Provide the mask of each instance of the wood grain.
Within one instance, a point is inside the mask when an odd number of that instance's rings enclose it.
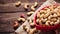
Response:
[[[47,0],[32,0],[34,1],[30,0],[0,0],[0,4],[12,3],[19,1],[23,2],[21,3],[26,2],[32,2],[32,3],[36,1],[39,2],[45,2]]]
[[[16,12],[18,13],[0,13],[0,32],[14,32],[13,25],[13,21],[17,19],[20,15],[22,13],[26,14],[26,12],[18,12],[20,13]]]
[[[10,32],[6,33],[7,32],[3,33],[0,33],[1,34],[16,34],[14,33],[8,33]]]
[[[18,7],[16,7],[14,3],[12,3],[8,4],[0,5],[0,13],[5,12],[26,12],[23,7],[25,7],[23,6],[27,3],[22,3],[22,5]],[[30,8],[34,3],[29,3],[30,7],[28,9],[29,12],[30,10]],[[41,6],[40,5],[44,2],[40,2],[37,4],[39,4],[37,8]]]

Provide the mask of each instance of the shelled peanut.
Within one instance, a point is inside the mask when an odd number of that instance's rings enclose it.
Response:
[[[13,26],[15,30],[19,27],[19,24],[16,20],[13,25]]]
[[[24,9],[27,11],[29,7],[29,4],[28,3],[24,5]]]
[[[29,12],[27,12],[27,16],[30,16],[35,12],[31,11]]]
[[[25,22],[26,19],[24,18],[18,18],[18,21],[21,22]]]
[[[31,28],[28,34],[33,34],[39,31],[35,28],[32,29]]]
[[[21,1],[19,1],[15,3],[16,7],[19,7],[21,5]]]

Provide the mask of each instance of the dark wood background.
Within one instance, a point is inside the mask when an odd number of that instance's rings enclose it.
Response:
[[[27,14],[25,13],[31,10],[25,11],[23,7],[25,5],[23,4],[29,3],[31,5],[33,5],[34,2],[38,2],[38,4],[39,4],[37,8],[44,2],[47,0],[0,0],[0,34],[16,34],[14,32],[15,30],[13,28],[13,21],[17,19],[20,15],[22,13]],[[13,4],[18,1],[21,1],[22,3],[22,5],[19,7],[17,7]],[[30,8],[29,7],[29,9],[30,9]]]

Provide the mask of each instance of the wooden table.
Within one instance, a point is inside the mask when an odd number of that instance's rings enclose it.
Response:
[[[18,0],[21,1],[22,3],[23,4],[19,7],[17,7],[13,4],[17,1],[19,1],[17,0],[0,0],[0,34],[15,34],[14,30],[15,31],[13,28],[13,21],[17,19],[20,15],[22,13],[27,14],[25,13],[31,10],[25,11],[23,8],[24,4],[28,3],[32,5],[33,5],[34,2],[37,1],[39,4],[37,8],[44,2],[47,0],[33,0],[34,1],[31,0]]]

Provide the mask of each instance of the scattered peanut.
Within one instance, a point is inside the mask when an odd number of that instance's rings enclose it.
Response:
[[[35,34],[33,33],[37,32],[36,28],[33,28],[33,30],[32,28],[28,34]]]
[[[18,21],[21,22],[25,22],[25,18],[18,18]]]
[[[24,9],[27,10],[28,10],[29,6],[29,4],[25,4]]]
[[[23,25],[23,29],[28,33],[30,30],[26,25]]]
[[[23,29],[26,31],[27,30],[26,25],[23,25]]]
[[[35,26],[35,24],[34,23],[30,23],[31,28],[34,28]]]
[[[27,16],[31,16],[34,12],[29,12],[28,11]]]
[[[22,4],[21,3],[19,0],[16,4],[15,2],[16,7],[18,7]]]
[[[34,11],[35,11],[35,10],[34,6],[31,6],[31,10]]]
[[[16,20],[13,25],[15,30],[16,29],[17,29],[19,25],[19,24]]]
[[[38,3],[36,1],[34,4],[35,9],[38,5]]]

